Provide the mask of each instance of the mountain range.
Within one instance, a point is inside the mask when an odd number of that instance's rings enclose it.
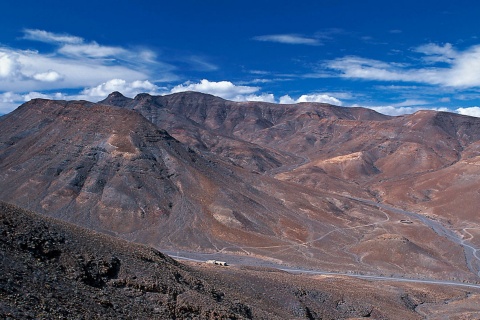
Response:
[[[248,257],[290,266],[342,272],[476,282],[480,268],[478,226],[480,155],[480,119],[446,112],[420,111],[410,115],[390,117],[365,108],[349,108],[317,103],[305,103],[281,105],[261,102],[235,102],[196,92],[186,92],[163,96],[139,95],[132,99],[115,92],[99,102],[33,99],[0,119],[0,199],[30,210],[124,239],[149,245],[161,250],[222,254],[233,261],[238,257]]]

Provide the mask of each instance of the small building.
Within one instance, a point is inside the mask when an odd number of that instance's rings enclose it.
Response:
[[[228,266],[228,264],[227,263],[223,261],[211,260],[207,260],[206,263],[208,264],[212,264],[222,266]]]

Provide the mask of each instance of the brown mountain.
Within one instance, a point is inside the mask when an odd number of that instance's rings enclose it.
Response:
[[[463,158],[473,161],[479,134],[479,119],[445,113],[423,112],[401,117],[388,117],[367,109],[345,108],[322,104],[278,105],[258,102],[238,103],[199,93],[183,93],[166,96],[139,95],[133,100],[114,93],[100,103],[33,100],[0,120],[0,198],[7,201],[93,229],[164,249],[201,251],[260,257],[291,265],[332,270],[390,274],[476,281],[480,264],[463,242],[462,233],[453,229],[446,219],[377,206],[374,199],[415,209],[417,192],[430,194],[432,203],[442,208],[443,189],[408,181],[435,181],[430,176],[463,166]],[[461,185],[460,180],[450,179],[452,193]],[[467,219],[474,211],[463,212]],[[463,228],[474,227],[467,221]],[[429,199],[420,203],[428,207]],[[473,234],[468,244],[476,240]]]
[[[474,314],[479,296],[462,289],[425,285],[382,283],[381,287],[369,282],[341,277],[311,277],[295,275],[268,269],[233,267],[212,267],[205,264],[183,265],[157,251],[145,246],[134,244],[55,220],[0,202],[0,317],[7,319],[53,318],[126,319],[314,319],[322,318],[339,319],[369,317],[377,319],[418,319],[426,315],[445,315],[468,318]]]
[[[191,92],[162,96],[139,95],[133,99],[126,98],[117,93],[112,94],[101,103],[137,110],[153,123],[167,131],[180,141],[201,150],[207,150],[250,170],[272,174],[286,172],[278,177],[324,190],[341,190],[366,196],[364,190],[370,190],[376,197],[381,196],[373,186],[381,181],[401,179],[443,169],[456,163],[464,157],[475,157],[475,142],[480,141],[480,119],[445,112],[423,111],[400,117],[389,117],[368,109],[358,108],[344,108],[320,103],[302,103],[294,105],[281,105],[259,102],[233,102],[209,95]]]
[[[158,97],[142,94],[133,99],[125,98],[116,92],[102,102],[136,110],[158,126],[167,130],[177,139],[193,147],[203,148],[246,168],[274,175],[278,178],[318,189],[338,191],[364,197],[373,196],[377,199],[419,210],[428,210],[439,216],[445,215],[454,220],[476,221],[477,195],[478,185],[474,178],[478,173],[477,159],[480,155],[480,119],[446,112],[420,111],[414,114],[397,117],[388,117],[367,109],[357,108],[345,108],[315,103],[304,103],[293,105],[280,105],[258,102],[233,102],[209,95],[189,92]],[[241,145],[237,140],[254,145],[263,152],[253,156],[245,144]],[[298,157],[279,159],[278,154]],[[270,159],[269,165],[265,165],[264,159]],[[459,213],[456,209],[459,204],[462,208]]]

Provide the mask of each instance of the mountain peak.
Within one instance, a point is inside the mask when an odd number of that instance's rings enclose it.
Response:
[[[134,100],[138,101],[139,100],[145,100],[152,97],[150,94],[146,93],[141,93],[137,94],[134,98]]]
[[[121,97],[125,98],[125,96],[121,93],[119,91],[115,91],[111,93],[110,93],[107,98],[121,98]]]
[[[103,100],[98,102],[101,104],[110,105],[121,107],[126,107],[132,100],[132,99],[125,96],[121,93],[117,91],[115,91],[111,93]]]

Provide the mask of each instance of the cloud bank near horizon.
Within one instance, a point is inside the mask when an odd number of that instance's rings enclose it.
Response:
[[[261,87],[256,87],[236,85],[229,81],[221,81],[217,82],[204,79],[197,83],[192,82],[188,82],[176,86],[168,90],[166,87],[159,87],[147,80],[129,82],[122,79],[113,79],[97,86],[84,89],[78,95],[66,95],[59,92],[51,94],[45,94],[38,92],[31,92],[22,95],[11,92],[0,94],[0,106],[4,105],[12,109],[18,106],[17,101],[25,102],[35,98],[41,98],[59,100],[81,100],[98,101],[103,99],[113,92],[117,91],[128,97],[133,97],[140,93],[148,93],[154,95],[163,95],[181,92],[192,91],[200,92],[217,96],[228,100],[237,101],[255,101],[284,104],[293,104],[305,102],[325,103],[340,106],[345,105],[342,101],[326,93],[322,93],[304,94],[295,99],[286,94],[277,99],[272,93],[258,93]],[[416,100],[407,100],[393,105],[371,106],[352,104],[347,107],[360,107],[372,109],[383,114],[395,116],[413,113],[420,110],[451,111],[446,108],[438,107],[425,107],[426,101]],[[454,112],[464,115],[480,117],[480,107],[457,108]]]
[[[355,101],[353,92],[326,92],[318,91],[299,93],[296,89],[297,95],[285,94],[278,96],[271,92],[266,92],[261,86],[280,80],[268,77],[275,74],[266,71],[253,73],[264,78],[251,81],[240,81],[236,84],[228,80],[216,81],[205,79],[180,83],[175,66],[158,60],[156,53],[148,49],[131,48],[105,45],[76,36],[64,33],[54,33],[37,29],[24,29],[22,39],[45,44],[53,49],[48,52],[44,52],[0,46],[0,114],[8,113],[22,103],[33,98],[65,99],[99,101],[115,90],[131,97],[144,92],[155,95],[161,95],[185,91],[196,91],[210,94],[234,101],[259,101],[284,104],[293,104],[303,102],[327,103],[340,106],[362,106],[390,115],[399,115],[424,109],[455,112],[466,115],[480,117],[480,109],[476,106],[459,107],[450,109],[434,105],[425,99],[405,98],[402,102],[376,105]],[[336,77],[344,79],[390,82],[415,82],[430,86],[430,91],[435,91],[435,86],[446,87],[457,90],[480,87],[480,45],[471,47],[462,51],[447,43],[442,45],[429,43],[413,48],[412,52],[421,55],[420,64],[388,62],[355,56],[347,56],[322,62],[317,77]],[[321,45],[320,36],[312,37],[296,34],[275,34],[255,37],[255,41],[272,42],[296,45]],[[217,70],[217,66],[206,62],[195,55],[192,59],[205,70]],[[379,90],[401,90],[402,86],[378,86]],[[450,98],[441,98],[436,101],[450,103]],[[303,77],[315,76],[311,74]]]

